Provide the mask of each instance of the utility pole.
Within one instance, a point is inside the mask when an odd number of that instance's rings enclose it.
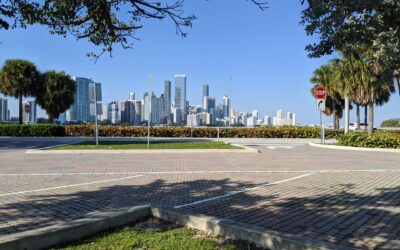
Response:
[[[150,149],[150,133],[151,115],[151,108],[152,90],[151,91],[152,85],[152,75],[150,74],[148,78],[148,83],[149,87],[148,94],[148,102],[149,107],[148,122],[148,129],[147,144],[147,148]]]
[[[229,107],[228,111],[229,123],[229,127],[231,127],[231,114],[230,110],[232,109],[232,82],[233,76],[236,71],[237,70],[234,70],[231,75],[229,85]]]

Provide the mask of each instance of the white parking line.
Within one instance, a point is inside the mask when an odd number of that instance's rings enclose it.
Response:
[[[241,193],[255,190],[260,189],[265,187],[279,184],[306,177],[311,175],[314,173],[309,173],[303,175],[287,179],[275,182],[269,183],[264,184],[256,187],[243,189],[239,191],[235,191],[224,195],[214,197],[198,201],[191,203],[175,206],[173,207],[177,209],[185,207],[190,206],[196,205],[212,201],[219,199],[224,198]]]
[[[144,175],[134,175],[136,176],[131,176],[119,178],[91,182],[75,184],[61,186],[55,187],[47,188],[32,190],[23,191],[15,192],[10,193],[0,194],[0,197],[9,196],[14,195],[31,193],[38,192],[53,190],[58,189],[73,187],[96,184],[110,182],[129,179],[141,177]]]
[[[400,169],[396,170],[397,169],[350,169],[348,170],[259,170],[261,171],[255,170],[254,171],[248,170],[243,170],[210,171],[155,171],[145,172],[141,171],[135,172],[95,172],[61,173],[11,173],[7,174],[7,173],[0,174],[0,178],[2,176],[51,176],[86,175],[125,175],[138,174],[153,175],[176,174],[203,174],[238,173],[340,173],[363,172],[369,172],[373,173],[380,172],[400,172]]]

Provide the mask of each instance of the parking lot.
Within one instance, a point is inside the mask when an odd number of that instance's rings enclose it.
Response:
[[[264,139],[231,139],[230,141],[259,149],[260,153],[133,154],[59,154],[25,154],[26,149],[67,143],[77,139],[44,139],[2,138],[0,156],[0,239],[22,232],[77,219],[104,211],[116,210],[132,206],[145,204],[172,209],[183,213],[207,215],[232,220],[283,233],[297,235],[313,240],[332,243],[342,247],[369,249],[400,249],[400,154],[394,153],[348,151],[309,147],[306,140]]]

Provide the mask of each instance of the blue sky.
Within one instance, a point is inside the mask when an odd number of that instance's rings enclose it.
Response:
[[[105,55],[95,64],[84,55],[88,52],[101,50],[83,40],[77,41],[72,37],[65,38],[49,35],[45,28],[36,26],[27,30],[0,31],[0,65],[8,58],[21,58],[33,61],[43,71],[52,69],[63,70],[72,75],[90,77],[103,84],[103,98],[104,102],[127,99],[129,91],[135,91],[140,98],[147,89],[147,76],[152,73],[154,90],[158,96],[161,92],[163,80],[173,80],[174,74],[187,74],[188,101],[192,104],[201,103],[201,86],[205,83],[210,84],[210,95],[216,97],[220,103],[223,95],[228,93],[229,78],[233,70],[237,70],[233,78],[232,97],[232,106],[239,111],[251,111],[256,108],[261,114],[274,115],[279,108],[296,113],[299,121],[303,124],[319,122],[319,115],[315,108],[315,100],[311,97],[309,80],[314,69],[326,62],[329,58],[309,59],[304,47],[314,39],[306,36],[303,28],[299,24],[302,7],[298,0],[288,1],[269,1],[269,9],[263,12],[244,0],[222,0],[202,1],[186,0],[185,13],[193,13],[198,17],[192,28],[187,30],[190,34],[184,39],[176,35],[172,21],[144,21],[144,28],[136,34],[140,41],[135,42],[133,49],[124,50],[116,46],[112,57]],[[394,117],[400,117],[400,98],[398,94],[391,96],[391,101],[383,107],[377,108],[376,121]],[[11,114],[16,117],[17,107],[14,101],[11,107]],[[331,121],[331,117],[324,120]]]

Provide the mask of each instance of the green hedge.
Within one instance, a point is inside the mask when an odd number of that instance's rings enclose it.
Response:
[[[344,135],[339,135],[337,138],[338,144],[344,146],[362,147],[377,148],[400,148],[400,132],[390,131],[376,131],[373,135],[369,135],[364,132],[354,132]]]
[[[261,127],[259,128],[220,128],[220,137],[253,138],[320,138],[320,132],[319,128],[299,127]],[[190,137],[209,138],[213,138],[217,137],[217,128],[193,128],[193,129],[186,127],[151,127],[151,137]],[[147,127],[117,126],[99,126],[99,136],[108,137],[147,137]],[[64,129],[67,136],[89,137],[94,135],[94,126],[90,125],[69,125]],[[326,138],[334,138],[343,132],[339,131],[328,130],[326,133]]]
[[[25,136],[42,137],[65,136],[65,128],[64,126],[56,125],[42,125],[38,124],[32,125],[7,124],[0,124],[0,136]]]

